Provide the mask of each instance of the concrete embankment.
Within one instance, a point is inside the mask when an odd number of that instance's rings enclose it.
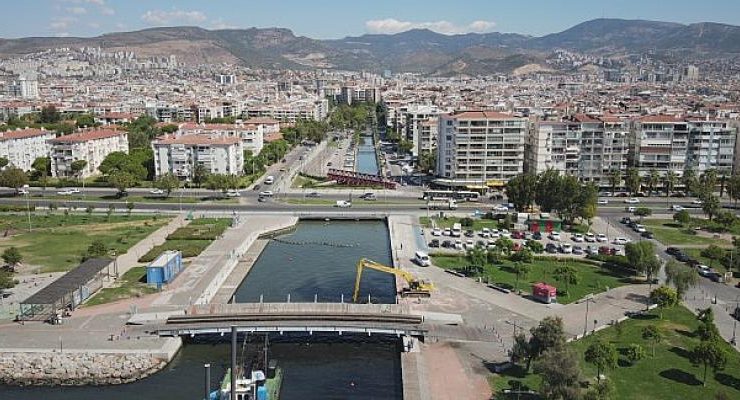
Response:
[[[140,353],[123,354],[119,353],[109,354],[83,352],[77,353],[50,352],[4,353],[0,355],[0,383],[4,384],[24,386],[39,385],[51,386],[110,385],[128,383],[151,375],[166,366],[167,360],[150,354]]]

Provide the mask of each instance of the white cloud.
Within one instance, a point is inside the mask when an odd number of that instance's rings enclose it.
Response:
[[[51,21],[49,26],[52,30],[57,31],[66,31],[73,23],[77,21],[77,19],[73,17],[54,17]]]
[[[76,7],[72,7],[65,9],[70,13],[76,15],[82,15],[87,13],[87,9],[85,7],[77,6]]]
[[[489,21],[478,20],[465,25],[459,25],[445,20],[425,22],[403,21],[391,18],[386,19],[366,21],[365,25],[368,32],[373,33],[377,33],[392,34],[407,31],[413,29],[427,29],[444,34],[460,34],[473,32],[477,33],[490,32],[495,26],[495,22]]]
[[[207,20],[206,16],[203,12],[199,11],[173,10],[171,11],[157,10],[149,10],[141,16],[141,19],[147,23],[153,25],[177,24],[186,23],[201,23]]]

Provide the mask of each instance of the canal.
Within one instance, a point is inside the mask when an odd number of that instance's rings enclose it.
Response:
[[[261,294],[265,301],[285,301],[289,293],[292,301],[307,301],[340,302],[343,293],[346,301],[351,297],[355,276],[355,263],[364,256],[389,265],[392,259],[387,225],[381,221],[301,221],[293,232],[279,237],[269,243],[235,294],[238,302],[258,301]],[[314,336],[275,338],[270,348],[272,357],[278,360],[284,372],[284,376],[280,400],[343,399],[402,399],[399,340],[348,336]],[[187,343],[165,370],[146,379],[127,385],[96,387],[35,388],[0,387],[0,400],[38,399],[51,400],[91,400],[95,399],[118,400],[138,399],[147,400],[177,400],[198,399],[203,390],[203,363],[212,363],[212,387],[216,387],[229,361],[229,345],[223,342],[207,343]],[[392,303],[395,298],[395,282],[392,276],[375,271],[365,271],[361,291],[363,297],[371,296],[373,302]]]
[[[375,175],[379,175],[380,171],[378,164],[375,144],[373,135],[364,136],[360,136],[360,142],[358,146],[356,161],[356,172],[357,172]]]

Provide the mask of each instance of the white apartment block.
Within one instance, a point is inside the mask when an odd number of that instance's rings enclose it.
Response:
[[[412,153],[416,158],[424,151],[431,151],[436,145],[436,134],[433,139],[429,135],[431,131],[428,126],[430,119],[436,122],[436,118],[441,112],[436,106],[426,105],[415,105],[407,109],[404,118],[405,133],[406,139],[413,143]],[[428,125],[424,128],[422,124]]]
[[[712,169],[716,170],[720,175],[724,174],[728,175],[732,175],[737,132],[736,128],[727,121],[707,119],[693,119],[688,119],[689,125],[689,141],[687,157],[687,163],[699,174],[707,170]]]
[[[316,100],[308,100],[304,99],[293,102],[280,104],[254,105],[247,106],[243,113],[247,118],[267,117],[281,121],[294,123],[298,120],[314,120],[319,121],[323,120],[328,116],[329,106],[328,100],[324,99]]]
[[[527,143],[527,154],[526,171],[537,174],[551,168],[564,174],[573,175],[586,182],[592,182],[604,185],[610,172],[614,170],[624,172],[627,166],[629,147],[629,122],[613,117],[594,118],[586,115],[579,114],[567,121],[541,121],[533,125]]]
[[[55,132],[43,129],[33,129],[27,128],[8,131],[4,132],[0,132],[0,157],[6,158],[11,166],[27,171],[31,171],[34,160],[39,157],[48,157],[50,147],[47,141],[55,138]]]
[[[413,132],[413,146],[412,151],[414,156],[419,156],[425,153],[436,153],[438,132],[438,117],[432,117],[427,120],[418,122]]]
[[[687,165],[687,161],[689,142],[689,124],[683,119],[668,115],[652,115],[640,118],[633,123],[633,130],[630,156],[631,162],[638,170],[641,176],[649,175],[653,170],[664,176],[669,170],[681,176]]]
[[[259,154],[264,145],[265,125],[238,122],[234,124],[203,124],[187,123],[179,125],[179,129],[175,134],[178,136],[182,136],[198,134],[213,137],[233,137],[238,138],[242,141],[244,150],[249,150],[255,155]]]
[[[237,137],[228,137],[217,135],[190,134],[182,136],[167,136],[158,138],[152,142],[154,154],[155,175],[160,176],[167,173],[171,173],[184,180],[192,180],[196,165],[203,165],[206,171],[212,174],[242,174],[244,165],[243,150],[243,141]]]
[[[525,140],[528,128],[528,120],[501,113],[488,111],[467,111],[439,116],[437,144],[438,148],[437,175],[451,186],[463,186],[480,188],[487,185],[500,187],[510,179],[523,172]]]
[[[99,173],[98,168],[107,155],[113,152],[121,152],[128,153],[128,132],[104,129],[105,130],[89,130],[58,137],[48,141],[51,147],[50,152],[52,171],[52,175],[56,177],[73,177],[71,165],[76,160],[86,160],[88,165],[80,172],[80,177],[85,178]]]

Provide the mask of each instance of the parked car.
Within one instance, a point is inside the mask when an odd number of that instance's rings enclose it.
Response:
[[[229,197],[240,197],[240,192],[237,190],[232,190],[234,189],[226,191],[226,196]]]
[[[445,240],[441,243],[441,247],[445,248],[449,248],[452,247],[452,242],[449,240]]]
[[[614,253],[614,249],[609,247],[610,246],[600,246],[598,250],[598,254],[603,255],[613,255]]]
[[[434,240],[430,241],[429,246],[431,248],[436,248],[440,247],[440,241],[437,239],[432,239]]]
[[[647,230],[644,225],[638,224],[636,224],[633,228],[634,231],[638,233],[643,233],[647,231]]]
[[[311,192],[306,195],[306,197],[313,198],[317,198],[321,197],[320,193],[316,192]]]
[[[627,204],[639,204],[640,202],[641,201],[637,198],[636,198],[632,197],[634,198],[629,198],[624,200],[624,203]]]
[[[620,245],[625,245],[630,242],[629,239],[622,237],[618,237],[613,240],[614,245],[615,244]]]
[[[581,246],[575,245],[577,246],[573,246],[572,253],[572,254],[577,255],[582,255],[584,254],[584,250]]]
[[[698,265],[696,268],[698,274],[704,277],[709,277],[710,273],[711,275],[711,270],[708,266],[704,265]]]
[[[525,237],[525,236],[524,232],[520,231],[515,231],[511,233],[511,237],[515,239],[524,239]]]
[[[631,222],[631,218],[629,217],[623,217],[622,219],[621,217],[620,223],[625,224],[625,225],[630,223]]]
[[[670,255],[675,255],[681,252],[682,251],[678,248],[674,247],[668,247],[665,252]]]
[[[545,251],[549,253],[557,253],[558,249],[556,245],[552,243],[548,243],[545,247]]]
[[[606,205],[608,204],[608,200],[606,199],[599,199],[597,202],[598,205]]]
[[[475,236],[475,232],[472,230],[466,230],[464,234],[467,237],[473,237]]]
[[[579,233],[575,233],[571,238],[572,241],[575,242],[584,242],[584,235]]]
[[[561,253],[567,254],[571,254],[573,249],[573,246],[569,244],[565,243],[563,245],[562,243],[559,249]]]
[[[549,238],[551,240],[556,241],[560,241],[561,239],[560,233],[554,231],[550,233]]]
[[[432,236],[441,236],[442,234],[442,230],[438,228],[433,228],[431,231]]]
[[[596,235],[596,241],[602,243],[608,242],[608,238],[605,234],[601,234],[601,233]]]
[[[587,242],[592,243],[596,241],[596,236],[592,233],[588,233],[584,235],[584,240]]]
[[[594,246],[588,245],[590,246],[586,246],[585,250],[586,254],[590,255],[597,254],[598,250]]]
[[[648,239],[652,239],[654,238],[654,234],[650,231],[644,231],[646,232],[642,232],[641,235],[642,237]]]
[[[542,233],[538,231],[539,232],[534,232],[532,235],[532,239],[537,240],[542,240]]]
[[[675,255],[674,256],[675,259],[681,262],[686,262],[690,261],[690,257],[686,254],[682,252],[679,253]]]
[[[451,228],[445,228],[442,233],[445,236],[451,236],[452,232]]]

